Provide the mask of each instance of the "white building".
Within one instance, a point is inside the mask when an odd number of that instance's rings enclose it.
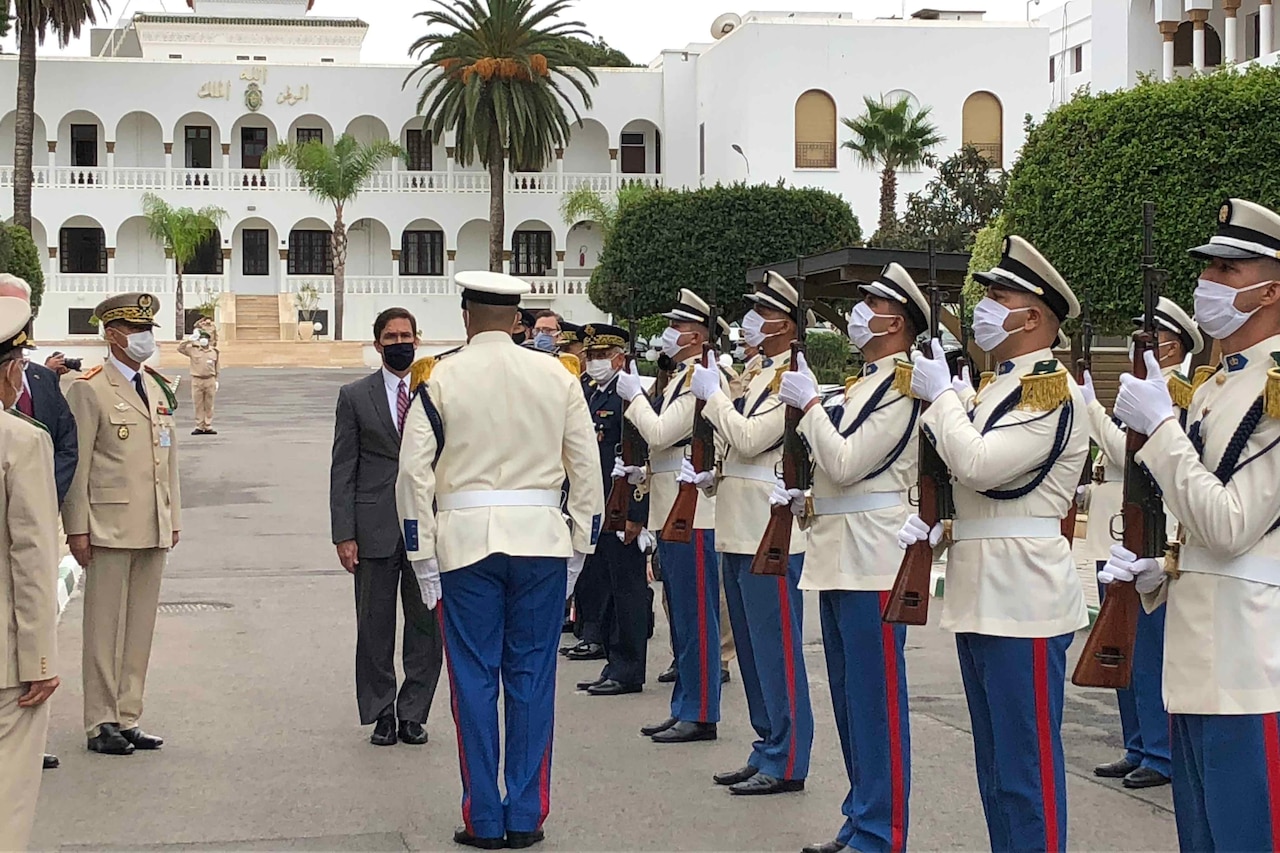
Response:
[[[487,267],[488,176],[478,165],[460,166],[450,138],[435,144],[421,134],[410,64],[361,64],[357,56],[367,28],[361,21],[312,18],[308,0],[190,0],[192,14],[138,14],[117,29],[93,32],[93,58],[41,58],[37,82],[35,241],[48,249],[47,290],[36,333],[47,342],[91,334],[89,311],[106,293],[143,288],[173,298],[172,263],[145,230],[140,197],[152,191],[175,205],[223,207],[227,223],[187,275],[187,307],[217,299],[224,340],[278,340],[291,337],[297,319],[291,293],[315,283],[331,306],[332,279],[327,241],[333,211],[310,196],[290,170],[259,167],[261,150],[280,139],[333,139],[336,134],[399,140],[408,162],[389,162],[345,213],[351,231],[344,338],[367,339],[377,310],[400,303],[417,313],[429,342],[458,340],[462,333],[452,272]],[[509,270],[534,282],[533,305],[545,305],[580,323],[601,317],[584,292],[602,246],[599,228],[591,222],[564,224],[558,211],[563,192],[583,184],[608,194],[629,180],[676,188],[748,180],[828,188],[850,200],[869,234],[877,218],[878,176],[838,146],[848,137],[838,120],[862,112],[864,96],[906,97],[929,107],[946,140],[943,155],[971,141],[1008,167],[1021,144],[1023,115],[1042,113],[1047,103],[1043,80],[1047,32],[1030,24],[983,22],[980,13],[919,13],[909,20],[852,20],[849,15],[756,12],[722,21],[718,40],[665,51],[646,68],[601,69],[593,103],[565,149],[541,173],[508,175],[506,223]],[[11,99],[0,123],[0,205],[11,206],[14,118]],[[13,99],[17,59],[0,56],[0,92]],[[900,194],[924,186],[927,174],[903,175]]]

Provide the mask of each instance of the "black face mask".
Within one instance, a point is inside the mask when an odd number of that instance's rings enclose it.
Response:
[[[412,366],[416,351],[416,345],[410,342],[385,345],[383,349],[383,361],[388,368],[396,372],[407,370]]]
[[[513,342],[519,345],[524,343],[526,340],[526,333],[522,331],[523,332],[514,333],[511,335]]]

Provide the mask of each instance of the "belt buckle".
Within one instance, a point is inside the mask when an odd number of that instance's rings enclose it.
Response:
[[[1103,463],[1099,463],[1094,466],[1092,480],[1093,484],[1100,485],[1104,483],[1106,475],[1105,465]]]
[[[1181,548],[1182,546],[1180,542],[1174,541],[1167,544],[1163,568],[1163,572],[1171,579],[1177,580],[1181,575],[1180,564]]]
[[[942,527],[942,537],[939,544],[944,547],[953,544],[953,529],[954,519],[944,519],[941,521]]]

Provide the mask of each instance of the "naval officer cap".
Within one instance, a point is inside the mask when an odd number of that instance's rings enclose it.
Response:
[[[1002,258],[996,267],[985,273],[975,273],[974,278],[988,286],[1030,293],[1044,301],[1060,321],[1079,316],[1080,306],[1076,296],[1061,275],[1030,242],[1016,234],[1005,238],[1002,251]]]
[[[155,319],[160,307],[158,299],[149,293],[129,292],[107,298],[96,306],[94,313],[102,328],[113,321],[121,321],[136,325],[159,326]]]
[[[897,263],[889,263],[875,280],[858,285],[862,292],[888,300],[902,306],[918,334],[922,333],[930,327],[930,309],[929,302],[907,271]]]
[[[523,280],[506,274],[486,271],[463,271],[455,274],[455,280],[461,291],[463,306],[470,302],[487,305],[518,307],[522,297],[530,292],[531,286]]]
[[[581,344],[585,343],[584,327],[580,325],[567,322],[562,322],[560,332],[556,342],[558,346]]]
[[[1189,315],[1179,306],[1168,297],[1160,297],[1155,312],[1156,323],[1159,329],[1171,332],[1178,336],[1187,354],[1195,355],[1203,349],[1204,342],[1202,335],[1198,327]],[[1141,328],[1145,319],[1140,316],[1133,318],[1134,328]]]
[[[583,327],[586,351],[603,350],[618,348],[625,348],[630,341],[630,337],[626,330],[617,326],[599,323],[593,323]]]
[[[661,315],[671,321],[694,323],[709,327],[710,323],[711,309],[707,302],[687,288],[681,288],[675,307]],[[721,335],[729,335],[730,327],[723,317],[719,315],[717,324]]]
[[[31,319],[30,305],[28,301],[18,297],[0,297],[0,358],[6,358],[16,350],[29,349],[30,339],[28,329]]]
[[[1228,199],[1219,208],[1217,233],[1207,244],[1188,250],[1192,256],[1202,260],[1211,260],[1216,258],[1233,259],[1250,259],[1259,258],[1280,259],[1280,214],[1253,202],[1239,199]]]

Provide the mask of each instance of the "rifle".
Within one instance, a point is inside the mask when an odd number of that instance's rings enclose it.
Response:
[[[972,366],[969,356],[969,340],[970,332],[965,320],[965,299],[962,287],[959,296],[957,320],[960,334],[959,339],[961,346],[960,354],[956,361],[956,375],[962,377],[965,368],[969,367],[972,377]]]
[[[605,532],[624,532],[628,518],[632,489],[625,476],[614,479],[607,499],[605,519],[603,526]],[[619,452],[625,466],[640,466],[647,455],[647,447],[637,428],[628,420],[623,418]],[[634,305],[634,286],[629,286],[630,311],[627,323],[631,344],[623,370],[629,370],[635,362],[637,350],[636,323]]]
[[[1072,682],[1078,686],[1124,689],[1130,685],[1140,600],[1133,582],[1114,582],[1107,587],[1104,600],[1072,677]],[[1135,458],[1147,441],[1147,437],[1130,428],[1127,432],[1122,507],[1123,545],[1140,558],[1163,556],[1167,545],[1164,511],[1157,484]],[[1142,263],[1143,321],[1141,330],[1136,334],[1132,370],[1138,380],[1146,377],[1145,353],[1157,349],[1158,335],[1155,313],[1164,272],[1156,267],[1154,249],[1154,202],[1144,202]]]
[[[794,518],[789,505],[771,506],[770,518],[749,570],[754,575],[787,576]],[[808,490],[812,484],[812,467],[807,447],[797,429],[804,416],[804,410],[789,406],[786,410],[782,449],[781,474],[784,485],[789,489]],[[797,335],[791,346],[791,359],[789,370],[798,370],[800,357],[806,350],[806,327],[805,280],[797,259],[796,289],[798,297],[795,318]]]
[[[693,483],[681,482],[675,501],[659,536],[664,541],[687,544],[692,543],[698,495],[698,489]],[[695,472],[702,473],[712,470],[715,466],[714,428],[703,416],[706,401],[698,400],[695,404],[690,445],[690,457]],[[719,370],[712,357],[713,343],[718,337],[719,320],[715,297],[715,287],[713,278],[710,304],[708,341],[702,345],[704,366],[714,370]]]
[[[1063,518],[1061,531],[1063,536],[1069,543],[1073,543],[1079,507],[1079,489],[1086,487],[1092,482],[1094,466],[1093,462],[1095,445],[1091,438],[1089,452],[1085,460],[1077,491],[1070,504],[1067,515]],[[1091,373],[1092,369],[1091,350],[1092,346],[1093,330],[1087,294],[1083,304],[1080,344],[1080,357],[1077,362],[1077,381],[1080,385],[1084,384],[1086,373]]]
[[[908,546],[881,618],[886,622],[921,626],[927,623],[933,556],[933,548],[927,539]],[[954,514],[953,496],[949,471],[932,441],[923,434],[919,442],[918,515],[930,530],[944,519],[951,519]],[[930,239],[928,249],[929,255],[930,341],[938,336],[942,306],[940,289],[937,282],[935,243]]]

